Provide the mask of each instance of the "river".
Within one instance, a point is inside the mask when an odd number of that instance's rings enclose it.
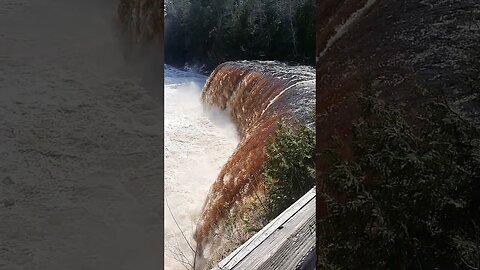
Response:
[[[178,257],[182,252],[191,263],[193,257],[193,253],[183,237],[180,228],[187,238],[195,250],[192,235],[202,207],[211,185],[237,145],[239,140],[235,126],[224,112],[211,108],[205,108],[202,104],[200,96],[207,77],[193,71],[182,71],[166,65],[165,70],[165,197],[165,269],[170,270],[184,269]]]
[[[96,270],[101,269],[130,270],[134,269],[155,270],[162,269],[163,229],[163,167],[163,130],[161,93],[163,80],[145,59],[125,60],[125,47],[115,27],[116,0],[0,0],[0,269]],[[154,71],[146,77],[145,70]]]

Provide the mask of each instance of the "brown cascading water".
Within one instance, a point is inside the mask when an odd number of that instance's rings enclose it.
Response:
[[[237,148],[223,168],[211,188],[210,193],[205,203],[202,215],[195,234],[196,241],[202,245],[208,245],[209,237],[213,236],[218,224],[226,215],[230,211],[241,211],[244,200],[251,195],[254,190],[263,190],[262,179],[263,166],[266,159],[265,148],[269,139],[273,138],[278,121],[284,121],[293,125],[296,119],[311,126],[314,122],[315,92],[315,73],[313,67],[301,66],[289,66],[282,63],[271,61],[241,61],[225,63],[218,66],[210,76],[203,90],[202,99],[206,106],[215,106],[227,111],[236,125],[241,136],[241,141]]]
[[[137,41],[158,41],[163,39],[164,18],[163,13],[164,5],[164,1],[158,0],[120,0],[117,10],[118,17],[121,25],[124,31],[127,32],[129,37],[134,39]]]
[[[332,137],[341,138],[342,144],[349,145],[352,124],[359,116],[356,94],[361,93],[370,85],[381,100],[403,107],[414,120],[429,99],[418,92],[420,88],[443,93],[451,106],[474,122],[480,123],[480,96],[477,90],[468,83],[472,78],[478,78],[478,69],[480,28],[477,17],[470,14],[480,14],[480,2],[476,0],[452,1],[376,0],[316,0],[317,90],[317,150],[321,152],[335,143]]]
[[[425,114],[425,105],[432,101],[430,91],[435,95],[441,94],[449,105],[457,112],[473,123],[480,124],[480,95],[477,86],[470,84],[473,78],[479,78],[480,71],[480,26],[478,16],[480,12],[480,4],[478,0],[427,1],[403,0],[316,0],[317,99],[316,106],[317,194],[321,194],[325,174],[330,168],[330,163],[323,153],[328,149],[341,144],[339,152],[346,159],[352,158],[352,125],[361,118],[357,95],[372,92],[381,100],[404,111],[412,124]],[[328,213],[324,197],[317,196],[317,223]],[[322,239],[320,230],[317,239]]]

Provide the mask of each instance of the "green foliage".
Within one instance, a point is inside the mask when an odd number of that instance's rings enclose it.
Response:
[[[314,132],[305,126],[300,124],[298,129],[295,130],[283,123],[279,123],[274,141],[270,141],[267,147],[267,160],[265,165],[264,176],[265,182],[269,189],[266,202],[267,212],[267,216],[270,220],[275,217],[291,205],[313,187],[315,182],[315,164],[314,160],[315,146],[315,137]]]
[[[360,103],[363,109],[363,119],[354,126],[353,144],[354,160],[346,160],[339,157],[333,149],[329,151],[331,167],[324,180],[325,197],[330,215],[320,221],[317,229],[322,233],[320,240],[319,269],[478,269],[480,262],[479,230],[480,220],[480,131],[450,109],[445,103],[434,101],[426,109],[426,116],[418,120],[417,129],[412,128],[397,109],[388,106],[371,96],[360,97]]]
[[[166,59],[167,63],[182,64],[186,62],[204,64],[211,68],[226,60],[254,59],[296,61],[313,63],[315,47],[314,12],[314,0],[306,0],[279,1],[273,0],[181,0],[179,1],[168,1],[166,5],[165,30],[165,37]]]

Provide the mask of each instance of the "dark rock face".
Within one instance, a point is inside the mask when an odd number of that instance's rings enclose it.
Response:
[[[315,74],[313,67],[301,66],[290,66],[277,62],[242,61],[238,62],[228,62],[218,66],[210,76],[203,90],[202,97],[205,104],[211,106],[215,106],[228,111],[238,128],[242,140],[236,150],[224,166],[213,185],[204,207],[200,222],[197,227],[195,238],[197,242],[205,244],[209,241],[209,237],[223,237],[218,232],[214,234],[218,224],[226,215],[230,211],[241,211],[244,200],[252,195],[255,190],[263,190],[262,168],[266,159],[265,150],[268,140],[275,134],[277,121],[282,120],[288,122],[298,119],[304,122],[312,124],[314,119]]]
[[[342,152],[345,157],[350,156],[351,125],[358,117],[358,105],[354,94],[364,90],[366,85],[371,85],[371,88],[380,99],[400,107],[407,113],[413,123],[422,113],[422,105],[429,101],[428,96],[420,94],[424,89],[444,95],[452,108],[474,123],[480,124],[480,90],[478,82],[480,78],[480,2],[475,0],[450,0],[440,1],[386,0],[382,1],[366,0],[317,0],[317,149],[318,187],[322,187],[322,173],[325,169],[321,152],[334,144],[334,137],[345,143]],[[320,200],[317,204],[317,217],[322,217],[325,213],[324,205]]]

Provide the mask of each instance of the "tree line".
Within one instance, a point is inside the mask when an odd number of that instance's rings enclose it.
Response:
[[[314,63],[315,44],[314,9],[314,0],[171,0],[167,0],[165,4],[165,55],[167,64],[182,65],[186,63],[193,65],[205,65],[208,70],[225,61],[249,59],[290,61],[298,63]]]

